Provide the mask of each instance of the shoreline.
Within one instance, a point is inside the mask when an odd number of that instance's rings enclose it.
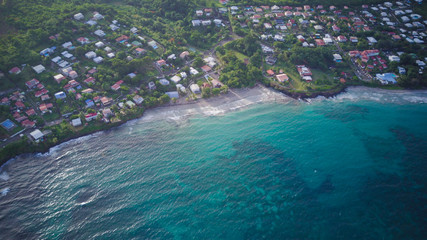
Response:
[[[175,121],[197,115],[208,116],[214,116],[223,115],[229,112],[240,110],[256,104],[269,103],[288,103],[301,100],[307,102],[312,102],[307,99],[314,99],[321,96],[325,99],[334,98],[341,94],[343,95],[342,99],[353,99],[353,97],[346,97],[345,94],[348,93],[348,89],[358,92],[364,93],[368,90],[374,90],[377,92],[390,93],[414,93],[421,92],[421,94],[426,94],[426,98],[420,100],[415,97],[413,101],[408,100],[409,102],[418,103],[427,103],[427,90],[389,90],[385,89],[360,86],[355,86],[345,87],[336,92],[325,94],[319,93],[308,96],[294,95],[290,96],[272,87],[267,87],[261,84],[256,84],[253,88],[230,89],[228,93],[205,99],[201,98],[193,101],[168,104],[145,110],[141,116],[123,121],[109,124],[95,131],[81,134],[77,134],[58,143],[50,146],[39,146],[35,148],[6,159],[0,159],[0,171],[9,162],[14,160],[17,157],[29,154],[44,154],[49,153],[52,149],[77,139],[87,137],[100,132],[108,131],[121,126],[131,121],[142,122],[149,122],[165,120],[171,120]],[[375,94],[371,92],[368,96]]]

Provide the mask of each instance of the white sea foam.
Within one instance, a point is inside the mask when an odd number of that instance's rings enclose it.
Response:
[[[7,194],[10,190],[10,188],[8,187],[1,189],[0,192],[2,196],[6,196]]]
[[[5,171],[3,171],[0,175],[0,179],[6,181],[8,181],[10,178],[7,172]]]
[[[337,101],[357,101],[362,100],[379,102],[384,103],[395,103],[399,104],[418,103],[427,103],[427,91],[423,90],[412,91],[406,90],[387,90],[375,88],[359,87],[349,87],[347,91],[338,95],[334,98],[328,100]]]

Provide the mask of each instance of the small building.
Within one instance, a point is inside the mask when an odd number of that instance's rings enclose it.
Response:
[[[340,54],[333,54],[334,61],[338,63],[342,62],[343,59],[342,58]]]
[[[389,61],[394,62],[392,61],[399,62],[400,62],[400,58],[399,57],[395,55],[392,55],[388,57]]]
[[[58,74],[54,76],[53,77],[57,83],[61,83],[61,81],[65,79],[65,76],[61,74]]]
[[[97,118],[98,114],[96,113],[90,113],[86,115],[85,116],[85,120],[88,122],[92,120]]]
[[[54,95],[56,99],[65,99],[66,98],[66,94],[62,91],[60,92],[54,94]]]
[[[45,67],[42,65],[38,65],[33,67],[32,67],[34,71],[38,74],[43,73],[41,72],[45,71]]]
[[[170,84],[170,82],[166,79],[160,79],[159,82],[161,85],[166,86]]]
[[[99,37],[104,37],[106,35],[104,31],[99,29],[97,30],[93,33]]]
[[[178,83],[181,79],[181,77],[177,75],[176,75],[174,76],[170,79],[170,80],[174,82],[174,83]]]
[[[282,83],[285,82],[289,80],[289,76],[288,78],[287,74],[278,74],[280,75],[276,75],[277,82],[278,81]]]
[[[148,89],[151,90],[155,90],[156,88],[156,86],[154,82],[152,81],[148,83]]]
[[[77,119],[73,119],[71,122],[71,124],[73,127],[77,127],[82,125],[81,119],[79,118],[75,118]]]
[[[94,62],[98,64],[102,62],[103,60],[104,59],[100,56],[96,57],[93,59]]]
[[[190,90],[195,94],[197,94],[201,93],[200,88],[197,84],[191,84],[190,86]]]
[[[144,100],[141,96],[137,95],[136,94],[133,98],[133,101],[138,105],[142,104],[142,103]]]
[[[100,42],[95,43],[95,45],[97,48],[101,48],[105,46],[105,45],[102,41],[98,41]]]
[[[130,108],[132,108],[136,106],[137,105],[133,102],[129,100],[127,102],[126,100],[126,105]]]
[[[44,137],[44,134],[38,129],[34,130],[34,131],[30,133],[30,135],[35,141],[39,140]]]
[[[166,94],[172,99],[173,98],[178,99],[179,97],[179,93],[176,91],[172,91],[164,93]]]
[[[80,20],[84,19],[84,15],[82,13],[78,13],[74,15],[74,19],[76,20]]]
[[[89,51],[91,52],[87,52],[85,55],[86,58],[91,59],[96,57],[98,55],[93,51]]]

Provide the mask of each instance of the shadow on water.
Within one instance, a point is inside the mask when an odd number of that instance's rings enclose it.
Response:
[[[374,177],[370,177],[366,182],[365,186],[360,193],[360,198],[366,207],[364,214],[364,218],[368,224],[364,226],[368,228],[382,229],[377,231],[378,235],[385,239],[424,239],[427,234],[427,210],[426,206],[427,202],[427,163],[426,159],[427,153],[427,140],[409,133],[405,128],[396,127],[390,130],[400,142],[405,150],[402,154],[402,160],[400,163],[403,173],[399,175],[395,174],[386,173],[378,171]]]
[[[338,120],[342,122],[346,123],[358,120],[365,119],[366,117],[369,113],[369,108],[363,106],[352,104],[342,104],[338,103],[330,106],[330,108],[326,108],[323,110],[318,110],[319,112],[317,113],[324,115],[326,118]]]
[[[318,223],[319,215],[317,214],[323,207],[316,199],[322,194],[328,194],[333,192],[332,175],[328,175],[320,186],[314,189],[310,188],[307,183],[297,171],[294,159],[286,157],[286,153],[274,147],[270,144],[257,138],[245,139],[247,140],[233,142],[234,153],[229,156],[218,156],[213,160],[201,167],[195,168],[188,166],[183,167],[177,170],[181,187],[185,186],[182,190],[191,189],[191,194],[187,195],[189,204],[191,204],[193,212],[200,212],[199,221],[212,223],[214,230],[216,225],[226,228],[231,226],[224,226],[223,220],[237,225],[234,231],[239,231],[244,234],[241,238],[248,239],[263,239],[304,238]],[[215,215],[204,213],[205,209],[223,209]],[[223,233],[222,238],[232,238],[230,233]],[[212,236],[218,236],[218,232],[224,231],[218,227],[217,233]],[[206,199],[199,198],[204,195]],[[198,231],[205,232],[210,230]]]

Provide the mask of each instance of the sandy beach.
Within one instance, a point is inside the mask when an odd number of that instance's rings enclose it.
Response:
[[[277,91],[261,85],[258,85],[252,88],[236,89],[230,89],[228,93],[206,99],[200,99],[193,101],[186,102],[185,100],[178,103],[146,110],[143,116],[137,121],[152,121],[168,119],[173,120],[177,120],[195,115],[208,116],[221,115],[231,111],[235,111],[256,104],[275,102],[279,102],[284,103],[291,102],[296,100]]]

